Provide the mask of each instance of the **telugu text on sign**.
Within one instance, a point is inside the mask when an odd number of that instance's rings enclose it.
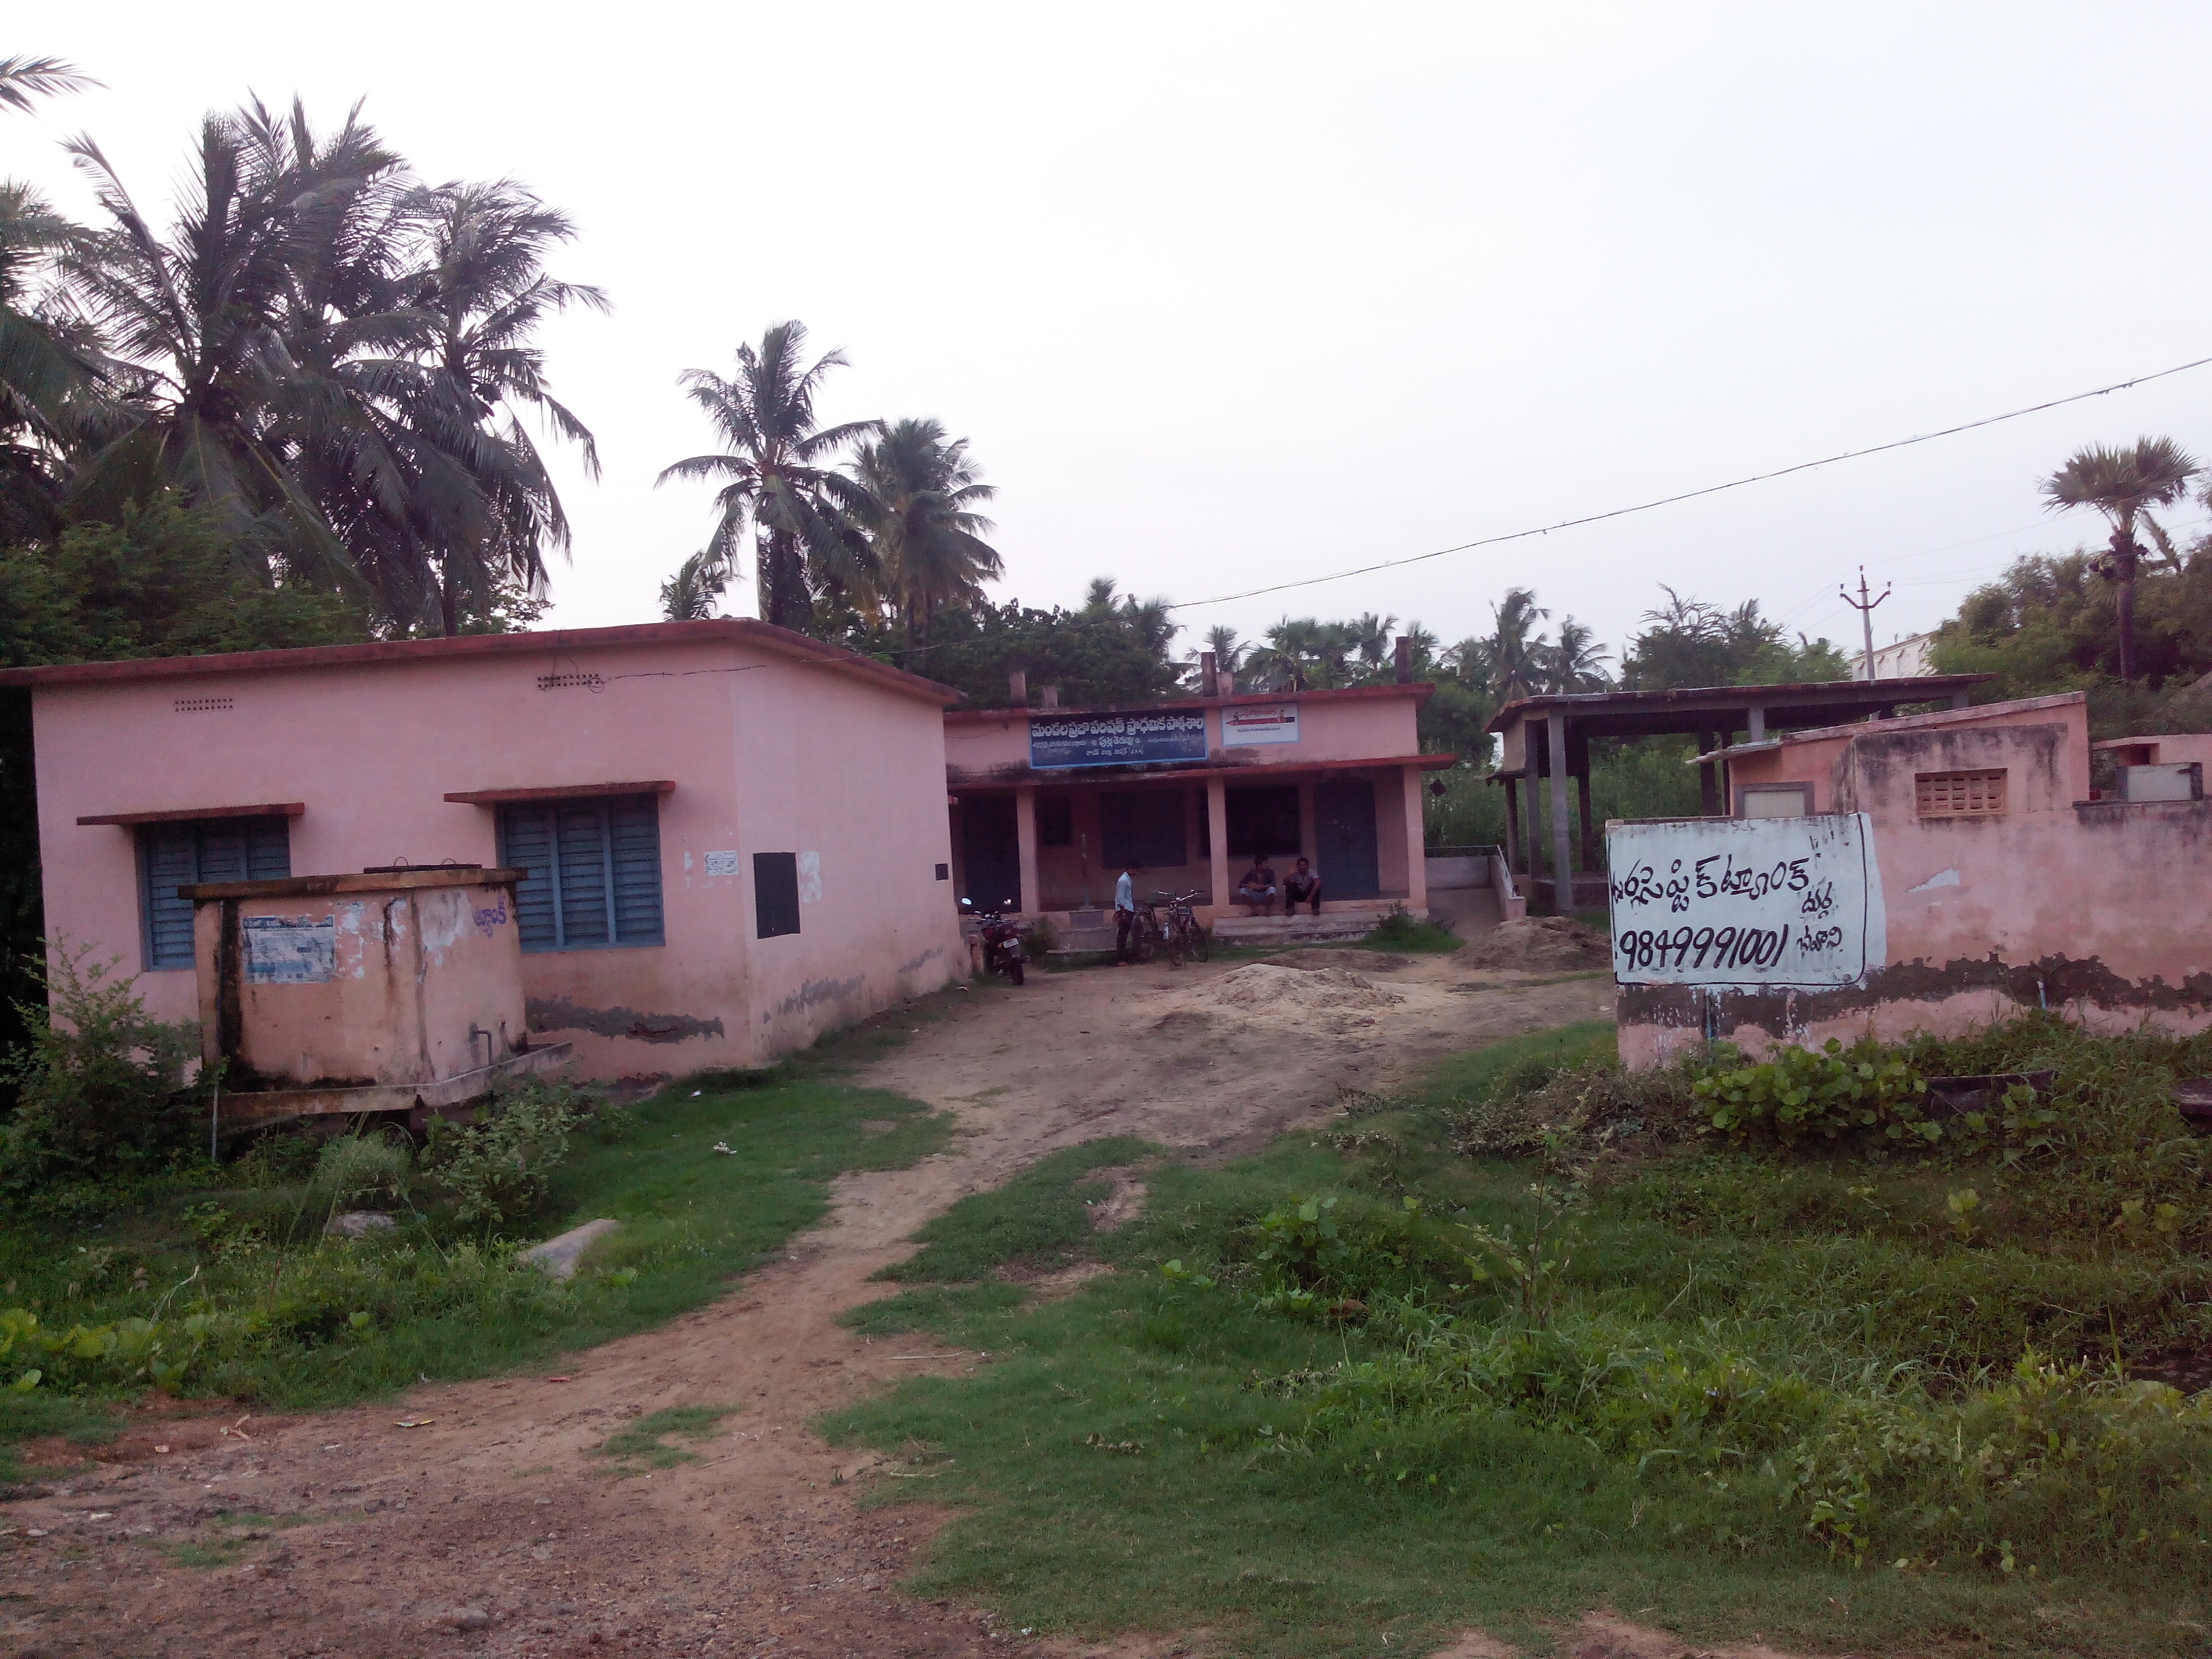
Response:
[[[1608,825],[1607,842],[1615,975],[1620,983],[1821,988],[1857,984],[1886,957],[1886,930],[1869,822],[1863,814],[1826,814],[1782,819],[1688,819]]]
[[[1203,709],[1145,714],[1091,714],[1065,716],[1032,715],[1030,723],[1030,766],[1041,769],[1090,766],[1201,761],[1207,756],[1206,720]]]

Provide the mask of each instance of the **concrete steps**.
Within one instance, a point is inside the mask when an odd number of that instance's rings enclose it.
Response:
[[[1325,909],[1318,917],[1304,912],[1291,916],[1223,916],[1214,923],[1211,933],[1217,942],[1225,945],[1273,946],[1363,938],[1389,915],[1403,907],[1391,901]]]

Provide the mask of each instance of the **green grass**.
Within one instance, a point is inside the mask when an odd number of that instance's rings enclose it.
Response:
[[[28,1308],[50,1328],[161,1317],[170,1354],[183,1346],[182,1316],[204,1311],[216,1319],[179,1390],[299,1410],[388,1395],[418,1380],[479,1376],[532,1364],[659,1323],[710,1301],[825,1214],[830,1182],[847,1171],[903,1168],[945,1144],[951,1121],[909,1099],[843,1082],[853,1068],[906,1040],[909,1028],[944,1016],[950,993],[834,1036],[775,1068],[687,1078],[630,1111],[627,1133],[610,1142],[580,1133],[538,1213],[490,1239],[419,1220],[373,1240],[285,1242],[304,1195],[299,1188],[229,1187],[170,1194],[162,1203],[57,1237],[49,1227],[0,1228],[0,1305]],[[114,1404],[143,1384],[52,1360],[34,1393],[0,1389],[0,1446],[41,1433],[94,1438],[114,1432]],[[516,1246],[601,1216],[622,1222],[566,1285],[507,1261]]]
[[[680,1407],[641,1416],[609,1438],[599,1449],[599,1455],[620,1461],[617,1474],[642,1474],[643,1468],[663,1469],[696,1460],[694,1453],[665,1443],[670,1435],[698,1441],[712,1437],[722,1419],[733,1413],[738,1407]]]
[[[1809,1650],[2151,1656],[2203,1650],[2212,1569],[2212,1422],[2160,1416],[2100,1440],[2124,1399],[2057,1380],[2017,1383],[2006,1369],[2028,1343],[2063,1357],[2203,1340],[2212,1278],[2197,1253],[2115,1241],[2105,1223],[2056,1228],[2027,1189],[2074,1179],[2065,1167],[1998,1169],[1850,1145],[1781,1160],[1762,1149],[1682,1149],[1589,1188],[1548,1319],[1522,1316],[1507,1274],[1468,1285],[1467,1224],[1526,1237],[1534,1165],[1453,1156],[1449,1115],[1460,1102],[1526,1093],[1563,1068],[1610,1058],[1611,1027],[1595,1024],[1530,1036],[1444,1061],[1411,1100],[1356,1102],[1342,1132],[1296,1136],[1221,1169],[1156,1162],[1147,1213],[1133,1227],[1078,1244],[1120,1270],[1048,1304],[986,1279],[996,1215],[1060,1213],[1088,1159],[1076,1147],[1051,1176],[976,1197],[933,1241],[966,1279],[912,1288],[853,1317],[863,1330],[918,1330],[993,1356],[972,1377],[916,1379],[817,1425],[901,1459],[874,1501],[926,1501],[956,1510],[914,1588],[981,1601],[1009,1624],[1058,1632],[1212,1630],[1231,1651],[1313,1655],[1413,1650],[1471,1624],[1543,1653],[1578,1610],[1605,1607],[1699,1644],[1764,1639]],[[1861,1412],[1886,1435],[1940,1425],[1942,1451],[1875,1473],[1863,1559],[1791,1485],[1800,1444],[1847,1467]],[[1971,1180],[1999,1210],[1970,1243],[1948,1225],[1945,1196]],[[1300,1256],[1297,1201],[1323,1193],[1337,1237]],[[1302,1280],[1320,1310],[1356,1294],[1355,1316],[1300,1316],[1283,1292]],[[2078,1105],[2085,1141],[2100,1131],[2089,1067]],[[2115,1078],[2130,1064],[2116,1038],[2094,1057]],[[2132,1118],[2113,1142],[2147,1143]],[[1916,1519],[1931,1493],[1952,1509]]]
[[[1136,1162],[1157,1154],[1160,1149],[1133,1136],[1090,1141],[1049,1154],[1001,1188],[963,1199],[920,1230],[921,1251],[879,1272],[878,1278],[911,1283],[970,1284],[1004,1267],[1049,1270],[1091,1256],[1095,1237],[1089,1206],[1111,1193],[1110,1182],[1082,1179],[1094,1170]]]

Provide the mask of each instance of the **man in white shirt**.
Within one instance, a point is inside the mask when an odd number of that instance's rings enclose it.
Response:
[[[1120,874],[1115,884],[1114,901],[1116,933],[1116,966],[1127,965],[1131,956],[1131,941],[1136,921],[1136,908],[1133,882],[1133,866],[1128,866]]]

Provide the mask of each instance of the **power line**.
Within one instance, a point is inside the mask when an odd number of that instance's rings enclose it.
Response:
[[[1383,561],[1322,575],[1291,580],[1196,601],[1178,602],[1166,608],[1178,610],[1227,603],[1352,577],[1636,514],[1828,465],[1922,444],[2130,388],[2212,363],[2209,356],[2107,386],[1917,435],[1836,454],[1630,506],[1578,517],[1538,527],[1480,538],[1425,553]]]

